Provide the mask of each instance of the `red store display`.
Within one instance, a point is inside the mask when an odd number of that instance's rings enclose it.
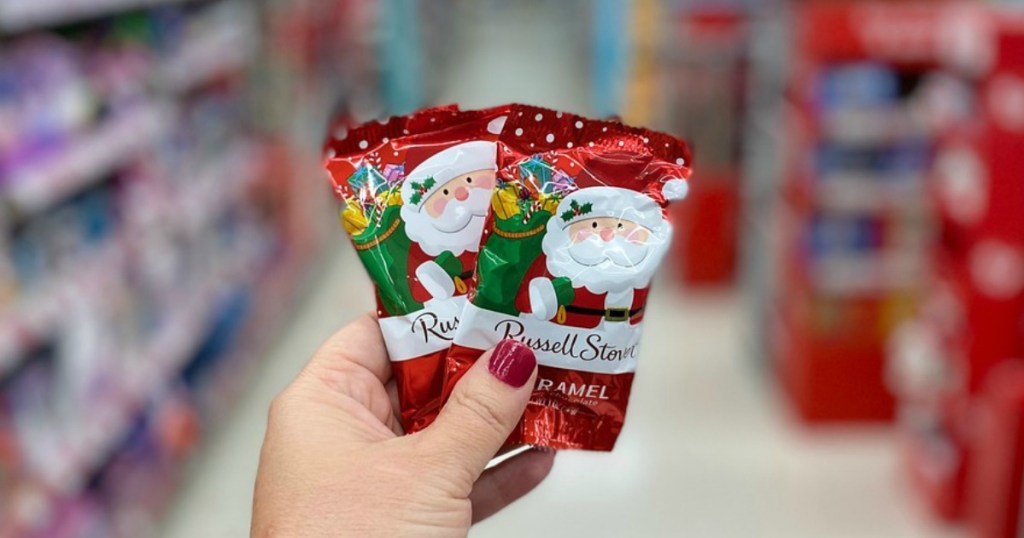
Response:
[[[893,330],[913,312],[930,265],[930,211],[925,181],[944,116],[950,82],[937,73],[964,60],[966,52],[949,40],[973,20],[960,4],[945,4],[864,2],[860,3],[799,3],[784,117],[786,138],[782,199],[778,212],[780,243],[774,308],[770,308],[773,353],[778,375],[799,417],[810,422],[891,420],[896,402],[885,378],[886,346]]]
[[[1018,360],[1004,362],[994,369],[978,400],[975,438],[973,444],[971,477],[967,485],[968,497],[967,512],[973,532],[980,538],[1016,538],[1022,522],[1021,496],[1024,473],[1024,363]]]
[[[919,493],[935,514],[948,519],[962,518],[967,507],[986,504],[983,527],[992,529],[994,519],[1009,518],[1010,491],[991,480],[994,466],[1006,471],[1015,465],[1001,456],[1017,442],[1016,435],[991,421],[1006,419],[1011,408],[1006,402],[994,403],[993,398],[1003,398],[1007,393],[990,394],[991,387],[1007,387],[1001,376],[1012,376],[1013,368],[1002,366],[1007,360],[1020,357],[1024,347],[1024,219],[1019,208],[1024,207],[1024,191],[1019,180],[1024,168],[1019,146],[1024,127],[1020,103],[1024,101],[1024,26],[1020,17],[979,9],[972,16],[986,32],[978,42],[975,69],[964,74],[971,95],[970,118],[944,128],[937,146],[931,186],[939,229],[934,256],[935,274],[925,293],[923,306],[912,322],[912,330],[904,331],[894,343],[891,359],[902,412],[901,428],[907,469]],[[988,483],[992,488],[967,488],[967,484]],[[1014,536],[986,531],[981,536]]]

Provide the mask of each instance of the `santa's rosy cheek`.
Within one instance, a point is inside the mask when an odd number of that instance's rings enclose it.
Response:
[[[576,232],[573,237],[573,242],[580,242],[584,241],[592,235],[591,229],[587,228],[588,229],[583,229]]]
[[[649,237],[649,232],[646,230],[638,228],[630,232],[627,236],[627,240],[633,243],[642,244],[646,243]]]
[[[443,213],[448,201],[446,198],[438,197],[431,201],[428,208],[428,212],[431,216],[436,217],[440,216]]]
[[[493,189],[494,185],[494,176],[490,175],[483,175],[474,178],[472,183],[475,188]]]

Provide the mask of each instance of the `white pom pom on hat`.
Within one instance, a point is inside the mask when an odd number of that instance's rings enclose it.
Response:
[[[676,178],[667,180],[662,187],[662,195],[669,202],[682,200],[686,197],[689,191],[689,186],[687,180]]]

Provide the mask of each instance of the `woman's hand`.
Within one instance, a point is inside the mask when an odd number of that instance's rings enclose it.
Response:
[[[377,321],[366,315],[329,338],[295,380],[272,403],[255,488],[252,536],[318,537],[323,536],[465,536],[471,524],[493,514],[535,487],[550,471],[554,453],[529,451],[485,472],[484,467],[497,452],[522,415],[536,378],[536,359],[526,346],[507,340],[485,355],[462,379],[435,423],[422,432],[404,437],[395,414],[397,403],[394,383]]]

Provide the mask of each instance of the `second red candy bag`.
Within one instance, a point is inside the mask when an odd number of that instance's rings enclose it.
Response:
[[[622,427],[637,359],[649,285],[670,244],[672,229],[664,211],[668,202],[685,196],[690,173],[688,148],[679,140],[663,134],[529,106],[512,106],[499,142],[498,176],[480,248],[475,286],[446,361],[445,391],[447,395],[482,352],[506,337],[521,341],[535,351],[540,366],[538,381],[523,418],[508,443],[611,451]]]

